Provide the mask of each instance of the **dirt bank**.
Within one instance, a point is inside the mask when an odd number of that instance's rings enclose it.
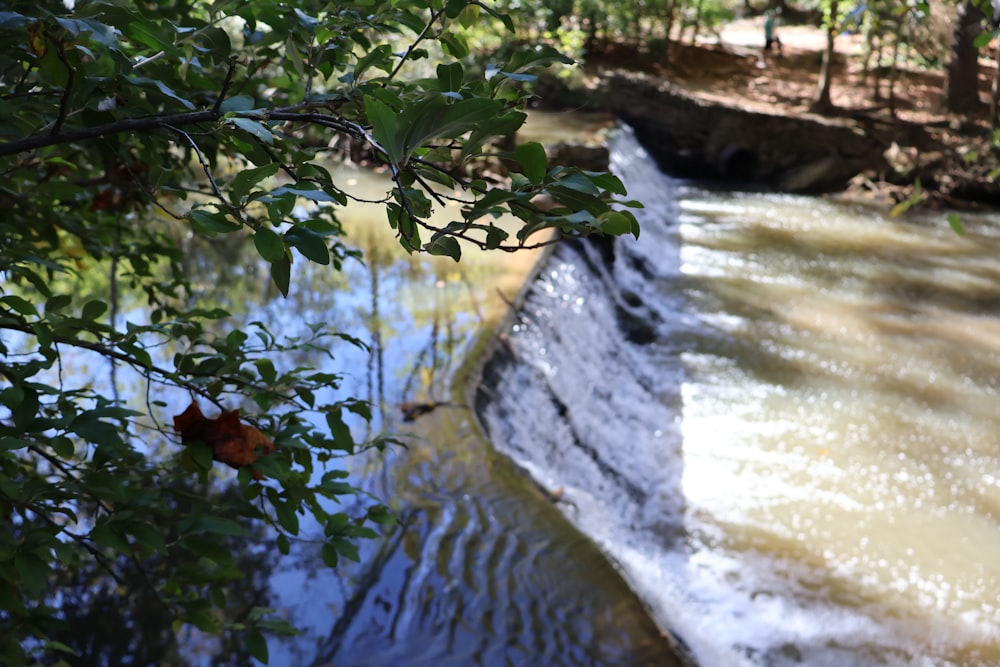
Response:
[[[922,206],[971,209],[1000,208],[1000,192],[990,174],[1000,163],[991,148],[987,108],[993,65],[981,62],[980,77],[983,108],[968,117],[949,114],[941,110],[942,73],[912,69],[900,71],[892,85],[891,106],[889,77],[883,72],[878,97],[875,92],[874,75],[863,72],[860,39],[855,36],[838,37],[832,89],[833,112],[819,116],[809,111],[817,90],[824,34],[811,27],[784,27],[779,33],[784,44],[783,53],[763,60],[759,46],[763,32],[754,21],[745,21],[720,31],[721,42],[671,46],[665,55],[611,43],[597,45],[586,55],[584,92],[588,105],[597,101],[618,113],[627,108],[642,118],[645,134],[658,137],[661,164],[679,175],[710,176],[714,164],[716,177],[745,176],[719,169],[718,146],[696,140],[713,134],[697,123],[706,119],[703,113],[677,113],[674,103],[655,109],[663,98],[635,96],[616,103],[612,96],[622,94],[621,76],[639,76],[648,90],[673,87],[712,115],[712,122],[731,125],[735,134],[744,126],[758,164],[750,179],[779,190],[839,192],[889,205],[913,197],[918,179]],[[803,123],[817,128],[812,143],[830,148],[826,158],[802,149]],[[847,127],[869,145],[866,153],[845,146],[839,127]],[[550,99],[571,104],[565,90]],[[691,161],[692,150],[705,150],[700,160]],[[787,175],[805,169],[806,181]],[[808,182],[825,167],[831,170]]]

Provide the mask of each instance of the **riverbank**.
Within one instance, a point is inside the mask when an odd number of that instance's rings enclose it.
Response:
[[[889,80],[883,72],[878,99],[875,95],[874,75],[864,73],[858,36],[838,36],[832,87],[833,110],[820,116],[810,110],[818,82],[824,35],[818,29],[801,26],[782,28],[783,54],[762,59],[752,21],[722,30],[717,43],[673,44],[663,55],[611,43],[596,45],[587,56],[581,77],[568,86],[561,80],[544,80],[539,96],[549,107],[605,109],[631,124],[661,167],[675,176],[742,181],[759,187],[791,192],[838,193],[889,208],[904,200],[919,199],[921,206],[965,210],[1000,208],[1000,195],[990,175],[1000,162],[990,149],[991,135],[986,106],[966,117],[941,110],[942,73],[902,69],[892,85],[891,106]],[[980,66],[981,98],[987,101],[994,67],[984,61]]]

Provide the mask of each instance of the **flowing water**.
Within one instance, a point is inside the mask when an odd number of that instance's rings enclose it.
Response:
[[[517,317],[502,333],[506,346],[487,365],[476,405],[494,444],[562,497],[561,510],[610,554],[662,624],[678,632],[704,667],[740,665],[997,665],[1000,656],[1000,219],[965,216],[966,236],[957,236],[941,216],[889,218],[863,207],[814,198],[704,190],[664,177],[626,130],[615,140],[614,165],[633,197],[645,201],[641,239],[560,246],[533,285]]]

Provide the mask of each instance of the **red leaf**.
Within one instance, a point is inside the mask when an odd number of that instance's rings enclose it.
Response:
[[[194,440],[203,441],[212,448],[214,459],[237,469],[251,465],[261,457],[270,454],[276,447],[258,428],[240,422],[238,410],[222,412],[218,418],[210,419],[205,417],[196,403],[192,402],[185,411],[174,417],[174,430],[181,434],[182,445]],[[259,472],[254,471],[254,477],[258,479],[262,477]]]

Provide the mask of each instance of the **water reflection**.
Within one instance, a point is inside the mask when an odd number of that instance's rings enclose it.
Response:
[[[332,572],[311,566],[319,557],[303,544],[299,550],[300,565],[274,577],[280,605],[309,633],[285,646],[276,664],[399,665],[491,665],[525,664],[659,667],[674,664],[670,644],[614,568],[553,506],[550,498],[481,439],[464,398],[452,385],[484,325],[505,309],[534,258],[467,253],[459,266],[444,258],[402,257],[393,240],[378,236],[363,206],[350,208],[344,226],[365,255],[365,262],[346,266],[349,289],[334,296],[343,329],[369,342],[371,355],[359,359],[350,351],[336,353],[338,366],[352,370],[346,388],[370,397],[380,410],[372,428],[408,433],[408,447],[349,461],[365,489],[391,502],[403,524],[385,540],[364,545],[362,564]],[[417,420],[406,422],[403,407],[414,404],[433,407]],[[365,183],[368,173],[352,174],[359,188],[385,186],[385,180]],[[299,303],[292,318],[312,314],[307,304]]]
[[[355,430],[407,432],[408,447],[331,462],[350,469],[362,490],[389,501],[402,522],[387,538],[362,544],[362,562],[332,571],[324,566],[309,527],[304,525],[304,540],[292,543],[292,558],[273,563],[273,554],[252,549],[243,563],[254,573],[244,591],[305,631],[301,636],[270,644],[271,665],[491,666],[522,664],[660,667],[674,665],[670,645],[615,568],[553,507],[552,498],[483,441],[460,392],[452,386],[484,325],[504,311],[537,255],[466,254],[460,266],[447,259],[402,255],[383,221],[382,207],[358,205],[343,213],[348,240],[364,250],[364,261],[346,261],[342,274],[305,262],[295,262],[290,298],[274,298],[267,270],[252,253],[242,254],[230,238],[207,246],[188,245],[184,250],[189,269],[202,278],[197,298],[208,306],[222,302],[235,316],[225,327],[251,331],[260,320],[278,337],[310,337],[312,324],[320,323],[366,342],[367,350],[333,337],[315,349],[271,358],[276,367],[312,365],[343,376],[342,394],[370,399],[377,411],[373,423],[353,422]],[[127,642],[141,642],[180,664],[248,663],[247,655],[193,633],[173,634],[164,616],[136,615],[130,599],[110,632],[132,632]],[[370,172],[344,172],[336,175],[375,201],[389,184]],[[85,358],[66,359],[63,368],[75,378],[108,384],[104,367],[93,373]],[[139,403],[145,399],[143,379],[123,371],[115,384]],[[414,401],[441,405],[411,424],[402,422],[401,405]],[[164,422],[190,399],[181,392],[163,392]],[[74,590],[73,594],[92,607],[73,617],[92,620],[106,601]],[[122,309],[137,322],[148,319],[139,298]],[[165,344],[153,351],[165,365],[176,350]],[[137,652],[135,660],[152,661]]]

